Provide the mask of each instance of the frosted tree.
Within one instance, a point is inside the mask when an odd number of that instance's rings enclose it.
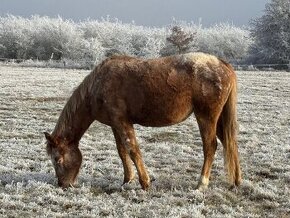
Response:
[[[218,24],[212,27],[206,28],[199,28],[197,36],[197,44],[200,51],[216,55],[229,61],[232,63],[239,63],[245,60],[248,56],[249,49],[253,42],[251,37],[249,31],[226,23],[221,23],[223,24]]]
[[[27,33],[30,32],[30,28],[31,28],[30,24],[28,20],[23,18],[11,15],[6,16],[8,17],[0,17],[0,57],[12,59],[17,59],[27,58],[26,54],[27,46],[31,44],[30,41],[29,37]]]
[[[134,55],[140,57],[151,58],[155,58],[160,56],[160,51],[165,45],[165,40],[164,36],[166,33],[164,28],[153,28],[143,27],[137,31],[135,31],[132,35],[131,41]]]
[[[137,28],[137,27],[131,24],[124,24],[120,21],[116,19],[113,20],[109,18],[104,19],[101,21],[89,21],[82,23],[81,27],[84,31],[84,38],[92,37],[97,39],[101,44],[104,49],[105,55],[108,56],[115,54],[121,54],[134,55],[134,50],[132,46],[131,40],[133,35]]]
[[[187,52],[190,48],[190,44],[194,42],[195,38],[196,32],[186,32],[179,26],[174,26],[171,28],[171,32],[170,36],[167,37],[166,40],[173,45],[176,49],[178,54],[181,54]]]
[[[138,26],[132,23],[125,24],[118,20],[104,19],[100,21],[93,20],[89,20],[77,23],[70,20],[65,20],[60,17],[54,18],[35,16],[29,18],[25,18],[9,15],[4,17],[0,17],[0,58],[21,59],[56,60],[60,62],[60,60],[70,63],[82,64],[87,66],[95,62],[99,62],[112,54],[123,54],[140,57],[149,58],[154,58],[162,56],[199,50],[205,52],[217,55],[224,58],[238,61],[245,58],[248,53],[248,48],[252,41],[248,31],[228,24],[222,24],[209,28],[203,28],[199,25],[193,23],[175,22],[170,27],[152,28],[148,27]],[[283,43],[289,42],[289,35],[284,33]]]
[[[255,45],[252,50],[257,62],[278,63],[288,63],[290,56],[290,0],[273,0],[265,6],[264,15],[256,19],[252,20],[251,25],[251,33],[255,41]]]
[[[60,17],[56,18],[40,17],[37,16],[32,18],[32,21],[34,25],[34,30],[31,34],[31,39],[33,43],[31,54],[35,57],[41,60],[47,60],[51,59],[58,60],[62,59],[67,52],[66,49],[66,45],[72,40],[80,38],[80,34],[74,22],[69,20],[64,20]]]

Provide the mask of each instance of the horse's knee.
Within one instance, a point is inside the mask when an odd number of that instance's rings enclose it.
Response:
[[[125,137],[125,139],[123,141],[125,142],[123,143],[128,154],[131,156],[130,154],[132,150],[132,143],[129,137]]]

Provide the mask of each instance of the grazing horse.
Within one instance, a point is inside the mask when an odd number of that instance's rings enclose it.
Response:
[[[204,161],[199,182],[197,187],[202,190],[208,187],[210,173],[217,146],[217,137],[222,142],[224,150],[224,159],[231,185],[238,186],[241,182],[241,175],[236,137],[237,133],[237,119],[236,102],[237,94],[236,76],[230,64],[212,55],[201,53],[189,53],[180,55],[145,60],[126,56],[113,56],[105,60],[90,73],[74,91],[63,109],[52,134],[45,132],[45,136],[47,140],[47,152],[50,156],[58,179],[59,186],[65,188],[74,184],[82,162],[82,157],[79,147],[79,141],[92,122],[96,120],[111,127],[115,138],[118,152],[123,164],[124,172],[124,184],[134,179],[135,175],[133,167],[133,162],[137,169],[139,179],[142,189],[147,190],[150,186],[150,179],[143,162],[142,157],[136,138],[133,124],[139,124],[144,126],[159,127],[175,124],[184,120],[194,113],[198,124],[203,144]]]

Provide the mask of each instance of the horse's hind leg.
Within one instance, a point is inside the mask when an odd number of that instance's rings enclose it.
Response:
[[[139,178],[139,181],[141,185],[142,189],[146,190],[149,188],[150,184],[150,179],[149,177],[146,169],[143,162],[141,153],[136,139],[135,134],[133,127],[133,125],[128,123],[123,123],[122,125],[118,125],[116,129],[116,134],[118,134],[121,140],[121,144],[124,145],[127,152],[136,166]]]
[[[112,128],[116,142],[117,147],[120,158],[121,158],[124,170],[124,177],[123,184],[124,184],[128,183],[134,179],[135,175],[131,159],[128,153],[126,148],[122,142],[121,138],[117,132],[114,128]]]
[[[210,174],[215,153],[217,148],[216,129],[216,123],[217,122],[206,119],[197,119],[198,121],[201,136],[203,144],[204,160],[203,166],[199,182],[197,188],[200,190],[206,189],[208,187]]]

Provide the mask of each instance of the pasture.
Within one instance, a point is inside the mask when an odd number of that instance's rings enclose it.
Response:
[[[77,187],[64,191],[57,187],[53,167],[45,149],[44,131],[51,132],[66,101],[74,89],[88,73],[88,71],[73,70],[0,66],[0,217],[60,217],[67,216],[90,217],[253,217],[290,217],[290,72],[238,72],[238,110],[239,132],[238,138],[243,182],[237,193],[230,190],[224,171],[222,145],[218,145],[208,190],[203,192],[195,190],[203,162],[202,143],[194,116],[177,125],[161,128],[154,128],[135,126],[138,141],[149,173],[155,179],[149,192],[142,191],[138,180],[122,188],[123,168],[115,144],[111,128],[97,122],[93,123],[80,142],[80,148],[84,156]]]

